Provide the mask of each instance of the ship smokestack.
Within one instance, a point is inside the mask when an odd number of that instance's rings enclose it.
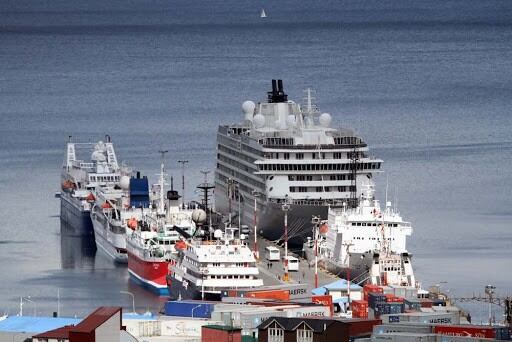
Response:
[[[281,80],[277,80],[273,79],[272,82],[272,91],[267,93],[268,95],[268,102],[270,103],[274,103],[287,102],[287,96],[284,92],[283,81]]]

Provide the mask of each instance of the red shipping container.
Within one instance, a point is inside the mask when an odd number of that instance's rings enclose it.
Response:
[[[325,306],[329,307],[330,311],[330,317],[333,317],[334,313],[334,308],[333,304],[332,297],[331,295],[313,295],[312,298],[312,302],[315,303],[321,304],[324,306]]]
[[[349,324],[349,335],[352,337],[371,334],[374,326],[382,324],[382,320],[366,319],[353,319],[351,320],[342,320],[342,322]]]
[[[201,327],[201,342],[241,342],[241,329],[234,328],[226,326],[214,325],[206,325]]]
[[[471,325],[435,325],[434,328],[434,333],[443,335],[454,336],[476,337],[483,338],[495,338],[495,328],[491,327]]]
[[[368,299],[368,293],[372,292],[377,293],[383,293],[383,288],[377,285],[369,284],[365,284],[363,287],[363,299],[367,301]]]
[[[432,308],[433,304],[433,301],[429,299],[425,298],[419,299],[420,301],[421,307],[424,308]]]
[[[268,290],[264,291],[258,291],[246,292],[245,297],[253,298],[272,299],[283,301],[289,301],[290,297],[289,291],[287,290]]]

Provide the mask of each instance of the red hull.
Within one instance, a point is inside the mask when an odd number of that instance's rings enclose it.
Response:
[[[142,281],[155,283],[153,285],[160,285],[166,287],[167,285],[166,280],[166,276],[168,272],[168,262],[166,261],[157,262],[151,261],[145,261],[132,253],[128,252],[128,266],[129,270],[137,275]]]

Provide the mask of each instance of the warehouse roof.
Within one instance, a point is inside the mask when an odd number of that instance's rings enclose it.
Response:
[[[82,319],[60,317],[56,318],[50,317],[42,317],[20,316],[10,316],[0,321],[0,331],[9,332],[23,332],[38,333],[63,327],[67,325],[77,325]]]

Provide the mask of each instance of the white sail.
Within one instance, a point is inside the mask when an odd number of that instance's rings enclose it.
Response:
[[[262,18],[266,18],[267,17],[266,13],[264,9],[262,9],[261,12],[260,17]]]

